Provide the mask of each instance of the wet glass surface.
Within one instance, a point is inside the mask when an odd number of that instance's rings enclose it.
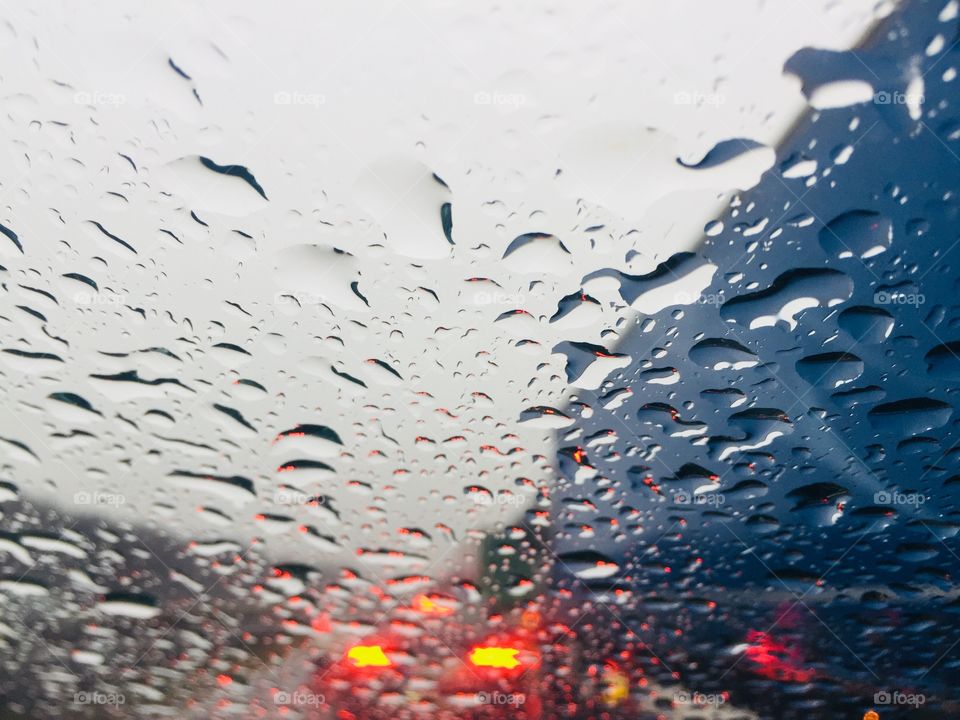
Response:
[[[959,419],[960,288],[960,113],[957,104],[958,1],[697,3],[462,3],[429,1],[271,5],[247,3],[23,5],[3,9],[0,85],[5,160],[0,170],[0,718],[651,718],[946,718],[960,715]]]

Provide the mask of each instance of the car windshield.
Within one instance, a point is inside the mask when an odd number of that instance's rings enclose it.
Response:
[[[960,717],[960,418],[954,405],[960,385],[960,151],[959,0],[767,0],[634,2],[280,2],[10,3],[0,10],[3,161],[0,173],[0,718],[289,718],[293,720],[461,719],[806,720]]]

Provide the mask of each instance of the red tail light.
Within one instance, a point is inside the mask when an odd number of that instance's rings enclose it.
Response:
[[[453,613],[453,608],[447,606],[435,601],[426,595],[422,594],[415,597],[413,601],[414,608],[424,613],[445,616]]]
[[[486,667],[512,669],[521,664],[517,657],[519,650],[514,648],[493,646],[491,647],[476,647],[470,652],[469,659],[472,664],[478,667]]]
[[[377,645],[362,646],[358,645],[350,648],[347,653],[347,658],[353,662],[354,667],[360,668],[367,667],[386,667],[391,665],[391,662],[384,652],[381,646]]]

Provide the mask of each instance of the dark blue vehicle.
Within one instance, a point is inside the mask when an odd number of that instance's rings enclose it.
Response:
[[[553,563],[549,584],[569,590],[572,605],[595,604],[585,639],[601,657],[627,649],[646,676],[708,695],[729,692],[730,704],[772,718],[859,717],[872,709],[882,717],[954,717],[959,711],[960,643],[957,595],[960,423],[954,403],[960,384],[960,249],[960,110],[951,68],[957,61],[958,22],[941,20],[942,3],[920,1],[902,5],[856,52],[801,50],[784,68],[802,77],[807,95],[834,82],[861,80],[875,87],[873,102],[808,113],[778,151],[777,162],[756,188],[739,196],[712,226],[695,255],[676,255],[646,277],[619,276],[623,302],[670,284],[704,262],[716,267],[710,286],[656,313],[656,331],[631,331],[616,346],[596,351],[629,355],[631,365],[610,375],[597,393],[582,390],[568,412],[578,420],[557,439],[564,481],[551,491],[551,533],[543,547]],[[924,51],[941,33],[951,49],[933,59]],[[654,381],[678,375],[676,385]]]

